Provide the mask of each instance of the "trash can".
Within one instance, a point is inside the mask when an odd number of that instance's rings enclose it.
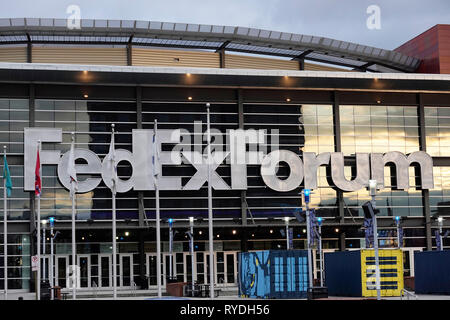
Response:
[[[180,282],[175,278],[167,278],[166,283],[166,291],[168,295],[178,297],[183,297],[183,287],[188,283],[186,282]]]
[[[50,289],[53,290],[53,299],[56,300],[61,300],[61,287],[59,286],[54,286],[54,287]]]
[[[51,288],[49,282],[49,281],[44,280],[42,281],[41,282],[41,290],[40,295],[41,300],[50,300],[50,292]]]

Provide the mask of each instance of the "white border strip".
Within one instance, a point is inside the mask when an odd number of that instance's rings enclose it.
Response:
[[[281,70],[232,69],[216,68],[169,67],[153,67],[131,66],[88,65],[63,64],[17,63],[8,63],[0,62],[0,69],[41,70],[70,71],[113,72],[152,73],[183,74],[223,75],[250,76],[273,76],[304,77],[340,78],[361,79],[386,79],[409,80],[439,80],[450,81],[450,74],[428,74],[406,73],[370,73],[358,72],[336,71],[303,71]]]

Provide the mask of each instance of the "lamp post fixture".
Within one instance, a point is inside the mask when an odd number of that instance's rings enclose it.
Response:
[[[169,227],[169,274],[170,280],[172,280],[173,274],[173,233],[172,229],[173,223],[173,219],[171,218],[168,219]]]
[[[439,238],[440,246],[439,250],[442,251],[443,249],[443,244],[442,231],[444,218],[440,216],[440,217],[437,218],[439,230]]]
[[[308,264],[308,277],[309,287],[311,288],[313,287],[312,266],[312,257],[310,245],[310,219],[309,206],[311,190],[309,189],[303,189],[302,192],[303,193],[306,210],[307,238],[307,242]]]
[[[379,261],[378,242],[377,225],[377,221],[375,212],[376,208],[376,198],[375,200],[377,189],[377,181],[375,180],[369,180],[369,187],[371,199],[371,203],[374,210],[373,218],[373,232],[374,244],[375,262],[376,284],[377,296],[377,300],[381,299],[380,276]]]
[[[286,236],[286,246],[287,250],[292,249],[290,248],[289,237],[289,219],[290,221],[289,217],[285,217],[284,220],[285,220]]]
[[[395,216],[395,220],[397,231],[397,245],[399,249],[402,247],[401,240],[401,236],[400,232],[401,234],[400,225],[400,220],[401,220],[399,216]]]
[[[45,254],[45,247],[46,233],[46,229],[47,221],[48,220],[45,219],[41,220],[41,221],[43,232],[43,247],[42,254],[43,252],[43,257],[42,261],[43,267],[42,271],[43,273],[42,281],[45,281],[46,275],[46,271]]]
[[[319,253],[320,261],[319,259],[320,265],[320,283],[321,287],[323,287],[324,281],[323,273],[324,271],[323,256],[322,247],[322,242],[321,227],[323,219],[320,217],[316,219],[319,227],[318,233],[319,231],[319,244],[318,242],[319,248]]]
[[[54,262],[53,255],[54,254],[53,250],[54,230],[54,226],[55,218],[53,217],[49,217],[50,231],[50,260],[49,264],[50,266],[49,273],[50,287],[53,288],[54,286],[54,281],[53,266]],[[51,300],[55,299],[54,298],[54,293],[52,288],[51,293]]]
[[[191,264],[191,285],[192,283],[191,290],[192,296],[194,296],[194,230],[194,217],[189,217],[190,233],[190,244]]]

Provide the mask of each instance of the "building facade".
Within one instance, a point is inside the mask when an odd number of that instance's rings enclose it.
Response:
[[[406,275],[414,275],[413,251],[435,249],[436,217],[450,215],[450,76],[411,74],[421,64],[419,59],[386,50],[343,43],[336,40],[298,35],[269,32],[264,41],[264,30],[222,27],[204,26],[159,24],[159,30],[150,22],[140,30],[140,22],[107,22],[86,20],[80,30],[69,31],[54,21],[26,19],[22,22],[10,20],[8,26],[4,20],[2,37],[0,72],[0,145],[5,145],[13,184],[12,196],[8,200],[8,269],[9,289],[34,290],[30,258],[36,249],[35,195],[25,184],[26,154],[36,149],[24,133],[29,128],[50,132],[61,129],[61,141],[43,141],[42,152],[68,152],[73,131],[77,148],[89,150],[101,159],[108,153],[111,136],[111,124],[115,123],[115,148],[132,152],[149,146],[133,145],[133,130],[142,129],[152,130],[156,119],[160,130],[182,129],[180,142],[162,145],[162,153],[187,147],[204,152],[206,145],[206,102],[211,104],[211,128],[215,129],[213,149],[228,148],[230,130],[262,130],[262,139],[254,146],[259,151],[288,150],[305,161],[304,153],[343,154],[343,174],[348,181],[357,179],[361,171],[355,155],[395,152],[406,154],[425,152],[432,157],[433,187],[422,189],[423,175],[413,166],[409,167],[409,188],[397,190],[396,166],[384,166],[384,187],[377,194],[380,247],[395,247],[397,238],[394,216],[402,217]],[[224,287],[237,285],[237,253],[243,251],[286,248],[285,217],[291,217],[294,248],[305,248],[306,226],[293,216],[304,209],[301,194],[305,181],[285,192],[273,190],[263,178],[259,161],[246,163],[246,188],[233,188],[231,164],[224,158],[215,171],[225,187],[216,186],[213,191],[215,270],[216,284]],[[163,285],[169,273],[168,219],[174,220],[173,276],[188,282],[192,276],[188,237],[189,217],[194,217],[195,260],[194,277],[199,283],[207,283],[209,273],[207,184],[204,180],[199,188],[185,188],[198,170],[183,156],[182,164],[163,165],[162,176],[180,178],[182,190],[161,190]],[[123,288],[156,287],[155,191],[130,189],[117,195],[118,285]],[[102,180],[93,190],[77,194],[76,207],[77,264],[81,267],[81,287],[88,289],[112,287],[112,265],[111,227],[112,205],[110,190]],[[329,164],[317,168],[317,186],[313,191],[310,205],[323,220],[323,248],[327,251],[365,248],[362,204],[370,199],[366,187],[347,192],[336,186]],[[41,204],[41,219],[55,218],[55,257],[54,270],[56,285],[66,287],[67,268],[71,263],[71,203],[68,191],[59,180],[58,165],[44,163]],[[139,174],[128,161],[120,161],[118,176],[125,181]],[[49,228],[47,224],[43,253],[47,268],[41,276],[48,279]],[[281,161],[277,176],[282,182],[294,173]],[[80,180],[99,179],[99,172],[80,173]],[[230,54],[224,51],[244,52],[249,55]],[[77,168],[87,163],[77,158]],[[0,216],[2,222],[4,211],[1,201]],[[5,274],[1,261],[0,278]],[[252,54],[272,55],[263,58]]]

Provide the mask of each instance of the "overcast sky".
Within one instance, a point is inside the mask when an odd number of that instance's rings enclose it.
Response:
[[[450,0],[254,0],[61,0],[0,0],[0,17],[5,18],[28,17],[53,18],[67,18],[66,8],[70,5],[78,5],[81,10],[81,18],[90,19],[116,19],[156,21],[242,26],[328,37],[389,49],[393,49],[436,24],[450,24]],[[370,15],[366,11],[370,5],[377,5],[380,9],[381,29],[368,29],[366,22]]]

